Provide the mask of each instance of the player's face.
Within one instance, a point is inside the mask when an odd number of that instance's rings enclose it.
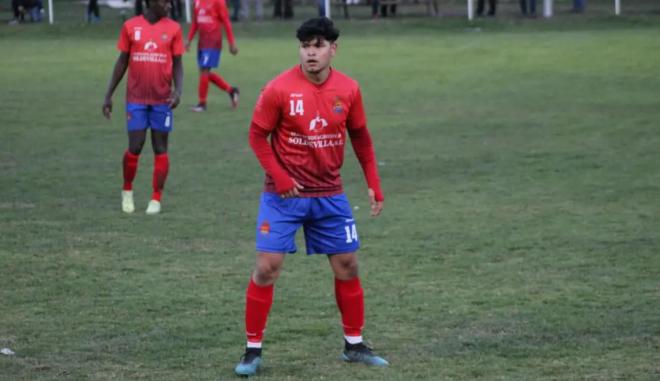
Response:
[[[309,41],[300,42],[299,51],[300,59],[303,70],[309,73],[315,74],[321,72],[329,67],[331,60],[335,55],[337,46],[336,42],[331,42],[321,38],[315,38]]]
[[[171,8],[171,4],[170,0],[151,0],[150,3],[150,8],[153,13],[160,18],[165,17],[168,15]]]

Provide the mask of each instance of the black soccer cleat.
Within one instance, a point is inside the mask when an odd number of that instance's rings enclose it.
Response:
[[[261,356],[261,348],[246,348],[246,351],[235,368],[235,373],[239,376],[245,376],[247,377],[255,375],[259,369],[262,361]]]
[[[383,358],[374,354],[371,349],[372,348],[367,347],[364,343],[352,344],[345,342],[345,349],[342,355],[342,359],[347,362],[358,363],[363,363],[369,365],[383,367],[387,367],[389,364],[389,362]]]

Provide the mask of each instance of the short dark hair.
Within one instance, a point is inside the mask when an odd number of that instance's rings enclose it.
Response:
[[[333,42],[337,40],[339,36],[339,30],[335,27],[333,21],[326,17],[320,17],[316,18],[313,18],[306,21],[298,28],[296,35],[299,41],[304,42],[310,41],[316,38],[322,38],[328,41]]]

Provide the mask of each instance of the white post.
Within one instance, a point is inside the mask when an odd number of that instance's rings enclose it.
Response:
[[[186,0],[186,21],[189,25],[190,23],[190,0]]]
[[[325,17],[330,18],[331,18],[331,11],[330,0],[324,0],[325,13]]]
[[[620,0],[615,0],[615,15],[619,16],[621,12],[621,7]]]
[[[49,24],[51,24],[51,26],[54,22],[54,15],[53,4],[53,0],[48,0],[49,16]]]
[[[468,20],[471,21],[472,21],[474,17],[473,0],[467,0],[467,10]]]
[[[191,17],[190,4],[190,0],[185,0],[185,5],[186,21],[187,23],[191,23]]]
[[[544,0],[543,5],[543,15],[545,18],[549,18],[553,16],[553,0]]]

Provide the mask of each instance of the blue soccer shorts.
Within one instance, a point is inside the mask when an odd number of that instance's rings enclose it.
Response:
[[[168,104],[150,105],[128,103],[126,108],[127,114],[127,130],[132,131],[143,130],[148,128],[159,131],[170,133],[173,127],[173,123],[172,112]]]
[[[295,253],[297,249],[295,241],[295,236],[298,229],[303,226],[307,254],[331,254],[351,253],[356,251],[360,248],[356,227],[349,202],[345,194],[326,197],[313,197],[283,198],[277,194],[264,192],[261,197],[256,229],[256,248],[258,252],[283,253]]]
[[[221,54],[221,49],[199,49],[197,53],[197,59],[199,67],[205,69],[216,68],[219,66]]]

